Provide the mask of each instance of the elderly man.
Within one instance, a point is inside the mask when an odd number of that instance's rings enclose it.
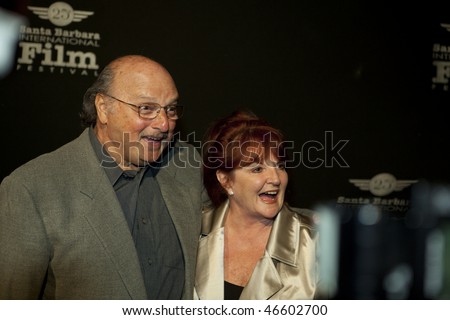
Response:
[[[192,299],[197,242],[200,231],[200,217],[203,205],[208,201],[202,182],[199,159],[193,146],[174,140],[175,126],[184,109],[177,104],[178,93],[174,82],[168,71],[160,64],[144,56],[125,56],[112,61],[102,72],[96,81],[86,92],[81,117],[87,128],[78,138],[55,151],[41,156],[17,169],[3,181],[0,187],[0,299]]]

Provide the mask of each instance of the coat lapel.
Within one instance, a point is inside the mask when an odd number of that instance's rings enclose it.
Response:
[[[299,249],[299,233],[300,223],[298,219],[294,219],[293,214],[284,205],[274,222],[267,246],[266,250],[271,257],[276,260],[294,267],[297,266],[298,261],[297,260]]]
[[[268,299],[281,289],[283,286],[281,279],[275,266],[270,255],[266,251],[264,255],[258,262],[256,266],[248,283],[244,289],[241,295],[240,300],[264,300]]]
[[[111,184],[92,149],[87,132],[82,134],[80,147],[84,152],[84,176],[88,177],[79,184],[80,193],[86,196],[85,209],[85,218],[93,229],[102,244],[104,249],[110,257],[112,263],[119,274],[132,299],[146,299],[146,293],[142,275],[136,250],[126,221],[124,215]]]
[[[196,276],[195,285],[199,299],[220,300],[224,300],[224,267],[223,263],[224,249],[224,228],[217,229],[206,237],[201,239],[199,243],[199,253],[197,261],[197,268],[203,272],[197,273]]]
[[[298,222],[292,218],[284,206],[274,221],[264,256],[260,260],[257,264],[247,285],[242,292],[240,299],[250,299],[265,300],[271,297],[283,288],[283,283],[279,274],[276,266],[280,263],[296,266],[296,260],[298,249],[299,251],[297,236]]]
[[[202,236],[199,242],[199,246],[197,260],[197,268],[202,271],[196,273],[195,286],[198,299],[223,300],[224,298],[224,220],[228,206],[228,201],[216,210],[211,210],[204,213],[202,225]]]

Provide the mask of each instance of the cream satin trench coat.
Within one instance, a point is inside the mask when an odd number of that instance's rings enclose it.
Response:
[[[257,299],[261,300],[270,299],[276,300],[305,299],[314,299],[317,295],[319,278],[316,252],[318,244],[318,236],[312,218],[311,210],[292,208],[285,204],[275,219],[264,255],[258,262],[248,283],[241,295],[240,300]],[[216,210],[210,210],[203,213],[202,233],[199,243],[194,295],[195,299],[224,300],[224,223],[228,206],[228,200]]]

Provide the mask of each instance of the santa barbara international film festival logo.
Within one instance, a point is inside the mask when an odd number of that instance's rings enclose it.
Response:
[[[445,40],[437,42],[433,43],[433,49],[432,56],[433,62],[432,62],[435,72],[434,76],[432,79],[432,90],[439,89],[443,91],[449,91],[450,67],[450,46],[447,41],[446,45],[445,43],[439,43]],[[440,27],[446,30],[447,39],[450,40],[450,23],[441,23]]]
[[[384,172],[375,175],[371,178],[355,179],[348,179],[349,182],[362,191],[369,191],[374,197],[351,197],[339,196],[337,199],[338,206],[351,207],[357,207],[365,205],[371,205],[381,208],[385,211],[393,213],[405,213],[409,208],[410,200],[396,196],[397,197],[387,197],[393,193],[403,191],[419,181],[415,179],[398,179],[391,173]]]
[[[94,15],[93,11],[74,9],[69,3],[63,2],[55,2],[48,7],[30,6],[27,7],[33,15],[39,19],[37,25],[22,25],[20,29],[18,48],[18,56],[16,70],[20,71],[90,76],[98,76],[98,68],[96,51],[100,46],[101,37],[99,32],[93,31],[82,31],[78,28],[85,21]],[[33,21],[36,19],[29,19]]]

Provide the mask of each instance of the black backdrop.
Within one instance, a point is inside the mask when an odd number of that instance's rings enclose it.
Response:
[[[423,1],[419,4],[391,2],[369,5],[362,1],[244,0],[213,1],[209,0],[143,0],[123,1],[99,0],[69,0],[55,7],[55,0],[2,1],[8,8],[27,16],[29,29],[22,27],[12,71],[0,81],[0,92],[2,152],[0,180],[17,167],[42,153],[51,151],[82,133],[78,116],[84,92],[94,80],[95,74],[111,60],[124,54],[143,54],[158,60],[169,69],[177,83],[182,103],[187,106],[186,115],[179,122],[181,137],[198,145],[209,122],[240,108],[250,109],[282,130],[293,143],[296,165],[290,172],[288,200],[292,205],[312,208],[325,203],[346,213],[368,203],[376,205],[395,219],[387,223],[385,217],[376,225],[364,225],[355,218],[341,224],[339,291],[337,298],[428,298],[424,288],[425,232],[416,228],[406,228],[401,219],[409,209],[412,187],[423,180],[439,186],[450,184],[449,127],[447,114],[450,104],[450,13],[448,1]],[[414,270],[414,283],[400,292],[391,292],[382,286],[390,271],[406,264]],[[430,218],[432,202],[421,197],[424,210],[412,211],[415,221],[435,221],[430,224],[450,227],[449,218]],[[80,66],[50,66],[56,62],[62,64],[77,52],[82,55],[90,54],[91,69]],[[446,273],[442,295],[450,298],[450,275]],[[353,179],[362,180],[366,189],[356,186]],[[447,261],[442,270],[449,270],[450,255],[447,251]],[[367,247],[374,239],[380,240],[375,247]],[[374,287],[364,281],[369,276]],[[381,172],[383,179],[375,179]],[[450,245],[450,231],[446,239]]]
[[[94,52],[99,69],[116,56],[133,53],[148,55],[164,64],[174,76],[187,111],[179,126],[182,137],[200,140],[209,122],[238,108],[248,108],[283,130],[288,138],[294,142],[294,152],[305,151],[313,140],[325,146],[325,139],[340,147],[334,161],[330,156],[334,152],[312,149],[311,160],[327,159],[327,165],[309,162],[290,170],[290,191],[288,199],[295,206],[310,207],[321,201],[335,199],[339,196],[368,195],[349,183],[349,179],[369,179],[381,172],[391,173],[398,179],[422,179],[447,183],[450,179],[448,147],[449,129],[447,116],[450,94],[445,83],[432,83],[436,73],[435,60],[450,61],[450,57],[434,58],[433,51],[435,44],[450,46],[450,32],[440,24],[450,22],[450,11],[444,9],[444,2],[424,2],[420,5],[364,4],[360,1],[303,1],[299,0],[267,1],[205,1],[153,1],[67,0],[73,9],[94,12],[82,21],[59,27],[50,21],[39,18],[28,6],[48,8],[56,1],[51,0],[11,1],[9,7],[27,16],[29,28],[45,28],[53,34],[59,28],[63,30],[98,33],[97,44],[63,43],[65,50]],[[0,80],[0,91],[2,152],[1,179],[20,165],[40,154],[54,149],[74,138],[81,132],[78,116],[84,91],[94,81],[94,71],[77,68],[57,67],[53,71],[41,65],[43,54],[36,54],[31,66],[17,62],[25,49],[19,46],[12,73]],[[21,38],[21,42],[45,43],[49,40]],[[57,43],[53,43],[53,58]]]

